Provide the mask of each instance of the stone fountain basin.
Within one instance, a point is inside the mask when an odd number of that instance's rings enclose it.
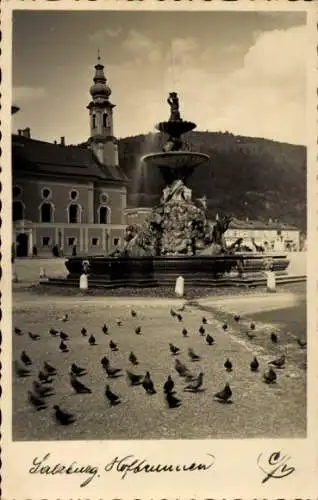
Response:
[[[171,256],[126,258],[113,258],[101,256],[83,257],[78,256],[69,258],[65,264],[69,272],[68,279],[78,279],[82,272],[82,260],[88,260],[90,264],[89,280],[115,286],[119,283],[133,286],[145,282],[154,285],[173,285],[177,277],[181,275],[187,281],[196,286],[206,286],[211,283],[232,275],[235,280],[238,276],[237,268],[238,260],[244,268],[240,278],[264,276],[265,259],[271,257],[273,264],[273,269],[276,274],[284,274],[289,264],[288,256],[281,254],[263,254],[239,253],[232,255],[202,256]]]
[[[140,160],[145,163],[151,167],[156,167],[162,169],[167,169],[172,170],[180,169],[191,170],[200,164],[204,162],[209,160],[209,156],[205,154],[201,153],[185,151],[174,151],[170,152],[162,152],[145,155]]]

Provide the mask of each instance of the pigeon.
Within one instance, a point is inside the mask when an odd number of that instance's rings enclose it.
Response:
[[[181,404],[181,400],[175,397],[172,392],[167,392],[165,397],[168,404],[169,408],[176,408],[180,406]]]
[[[96,337],[95,339],[94,335],[91,334],[88,340],[89,344],[92,346],[96,345]]]
[[[20,358],[23,363],[28,366],[31,365],[32,365],[32,361],[30,357],[28,356],[24,350],[23,350],[21,354],[21,357]]]
[[[77,393],[82,393],[80,394],[86,393],[90,393],[92,392],[90,388],[87,387],[78,380],[77,381],[76,374],[75,376],[72,372],[70,375],[70,381],[71,385],[76,392]]]
[[[272,342],[274,343],[278,343],[278,337],[275,333],[271,333],[271,336],[270,337]]]
[[[138,365],[139,363],[136,356],[133,352],[134,351],[131,351],[129,357],[129,361],[134,365]]]
[[[205,333],[205,328],[201,325],[199,329],[199,332],[202,337]]]
[[[251,371],[256,372],[257,372],[259,367],[259,363],[256,357],[253,357],[255,358],[251,361],[250,365]]]
[[[116,322],[117,326],[121,326],[122,325],[122,321],[119,319],[117,319]]]
[[[33,393],[32,391],[28,390],[28,399],[29,401],[38,411],[42,409],[46,409],[47,407],[47,405],[45,401],[38,396]]]
[[[177,312],[176,313],[174,309],[170,309],[170,314],[172,317],[176,317],[178,313]]]
[[[20,365],[18,361],[14,361],[15,371],[18,377],[23,378],[29,376],[31,372],[29,371],[31,370],[27,369]]]
[[[87,336],[87,329],[83,327],[81,330],[81,332],[82,336]]]
[[[304,349],[307,345],[307,341],[305,340],[303,340],[299,338],[297,338],[297,343],[300,347],[300,348]]]
[[[237,322],[241,321],[240,320],[240,315],[234,315],[234,320]]]
[[[215,398],[221,402],[221,401],[225,402],[229,401],[232,395],[232,391],[230,387],[229,383],[226,383],[224,389],[214,395]]]
[[[256,325],[252,322],[250,325],[250,329],[252,330],[255,330],[256,329]]]
[[[274,360],[269,362],[268,364],[273,365],[277,368],[283,368],[285,364],[286,359],[285,355],[281,355],[279,358],[275,359]]]
[[[55,417],[58,422],[62,425],[69,425],[75,422],[76,419],[75,419],[74,415],[64,412],[58,405],[54,405],[53,408],[55,411]]]
[[[138,375],[131,372],[127,370],[126,369],[126,373],[129,380],[132,386],[133,385],[139,385],[141,384],[144,377],[143,375]]]
[[[105,371],[106,371],[108,377],[111,378],[117,378],[122,370],[119,368],[114,368],[108,365],[108,366],[105,367]]]
[[[208,322],[206,318],[207,317],[202,317],[202,324],[207,324]]]
[[[135,333],[138,335],[142,334],[141,333],[141,327],[139,326],[135,328]]]
[[[39,380],[43,383],[51,384],[53,381],[49,373],[46,373],[40,370],[38,374],[38,376]]]
[[[52,327],[49,331],[50,335],[54,337],[58,336],[58,332],[59,334],[58,330],[57,330],[53,328]]]
[[[188,332],[186,328],[184,328],[183,327],[182,332],[183,337],[187,337],[188,336]]]
[[[194,380],[184,388],[185,391],[196,392],[199,390],[203,383],[203,372],[200,372],[197,378],[197,379]]]
[[[189,348],[188,350],[188,354],[189,358],[193,361],[198,361],[202,358],[194,352],[192,348]]]
[[[44,370],[50,375],[56,375],[57,373],[56,369],[51,365],[47,362],[44,362]]]
[[[110,389],[110,386],[108,385],[106,385],[106,388],[105,395],[109,401],[111,405],[116,405],[120,403],[120,399],[118,395],[114,394]]]
[[[177,317],[180,323],[183,319],[183,318],[181,314],[177,314]]]
[[[23,335],[23,334],[22,330],[17,327],[14,328],[14,333],[17,335],[21,335],[19,336]]]
[[[213,337],[209,334],[207,334],[206,337],[206,342],[208,345],[212,345],[215,342]]]
[[[231,372],[232,370],[232,362],[228,359],[230,358],[227,358],[224,364],[224,368],[225,367],[227,372]]]
[[[40,335],[36,334],[31,333],[33,332],[28,332],[29,337],[33,340],[35,341],[40,339]]]
[[[228,327],[227,323],[224,323],[222,327],[225,332],[228,328]]]
[[[152,395],[152,394],[156,394],[156,390],[154,388],[154,384],[150,376],[150,375],[149,371],[147,371],[143,381],[142,384],[143,388],[145,389],[146,393]]]
[[[174,355],[176,355],[180,353],[180,348],[176,346],[171,343],[169,343],[170,352]]]
[[[79,377],[85,375],[87,372],[87,370],[78,366],[74,363],[72,363],[71,368],[71,372],[75,375]]]
[[[109,343],[109,346],[112,351],[118,351],[118,345],[111,340]]]
[[[109,366],[109,362],[110,363],[108,358],[105,356],[101,359],[101,363],[104,368],[107,366]]]
[[[108,328],[106,324],[104,324],[102,328],[102,332],[106,335],[108,334]]]
[[[253,340],[256,336],[256,334],[248,331],[247,333],[246,331],[246,336],[251,340]]]
[[[68,340],[69,340],[69,335],[65,333],[62,331],[60,333],[60,338],[65,341]]]
[[[43,385],[39,382],[35,380],[34,382],[33,380],[33,389],[36,394],[40,397],[45,397],[53,394],[52,388]]]
[[[175,362],[175,368],[178,373],[181,377],[184,377],[189,371],[186,365],[182,364],[179,359],[176,359]]]
[[[132,317],[136,317],[137,316],[137,312],[133,309],[131,311],[131,315]]]
[[[69,321],[69,317],[67,313],[61,318],[60,319],[61,322],[65,322]]]
[[[173,392],[172,391],[173,389],[175,384],[170,375],[169,375],[165,383],[164,384],[163,388],[165,393]]]
[[[68,349],[68,347],[62,339],[59,346],[59,348],[62,352],[66,352],[70,351]]]
[[[277,377],[276,373],[272,367],[270,367],[269,370],[265,371],[264,375],[263,376],[265,383],[270,384],[272,384],[276,382]]]

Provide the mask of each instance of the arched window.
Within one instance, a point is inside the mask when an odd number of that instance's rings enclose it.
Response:
[[[92,116],[92,128],[96,128],[96,116],[94,113]]]
[[[40,222],[45,223],[49,223],[53,222],[53,207],[51,203],[47,202],[43,202],[40,207]]]
[[[23,220],[24,218],[24,204],[20,201],[13,201],[12,208],[12,213],[13,221]]]
[[[104,113],[103,116],[103,127],[107,127],[107,113]]]
[[[109,222],[110,209],[106,206],[100,206],[98,210],[98,215],[99,223],[102,224],[108,224]]]
[[[81,206],[75,203],[71,203],[68,208],[69,222],[70,223],[80,223],[81,215]]]

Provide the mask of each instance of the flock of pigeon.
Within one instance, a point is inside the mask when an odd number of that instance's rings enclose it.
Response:
[[[38,411],[47,408],[47,397],[53,394],[53,386],[54,378],[57,374],[57,369],[45,360],[43,365],[27,394],[29,403]],[[171,354],[175,359],[174,368],[179,377],[185,382],[184,391],[197,393],[202,391],[204,372],[195,375],[178,357],[182,349],[170,342],[169,349]],[[140,385],[148,395],[156,394],[155,384],[148,370],[145,375],[136,373],[132,371],[139,363],[135,353],[131,351],[127,357],[132,369],[126,369],[126,375],[129,385],[134,386]],[[72,362],[69,373],[69,381],[71,386],[76,393],[92,393],[91,389],[78,379],[87,374],[87,370]],[[268,363],[268,367],[263,373],[263,381],[267,384],[275,384],[277,379],[277,370],[285,368],[286,356],[283,354]],[[180,398],[176,396],[175,383],[171,375],[168,375],[162,389],[168,408],[177,408],[182,404]],[[15,374],[18,378],[31,377],[33,361],[24,349],[20,354],[20,359],[14,361]],[[106,355],[100,359],[101,368],[109,380],[114,379],[123,375],[123,369],[112,366]],[[70,339],[69,334],[51,327],[48,334],[59,339],[59,348],[62,353],[69,352],[69,343]],[[66,412],[58,405],[53,405],[54,415],[57,422],[62,425],[69,425],[76,420],[75,416]],[[221,403],[232,403],[232,390],[228,381],[222,390],[214,394],[214,399]],[[203,337],[207,346],[214,346],[215,340],[211,334],[206,332],[207,318],[202,316],[201,325],[198,330],[198,334]],[[111,390],[110,383],[106,383],[105,395],[110,405],[114,406],[122,403],[122,398]],[[83,327],[80,333],[82,337],[86,338],[89,346],[97,345],[95,335],[88,335],[87,329]],[[184,307],[178,310],[170,309],[170,315],[181,324],[183,320],[182,312]],[[200,361],[201,357],[190,346],[187,352],[190,362]],[[260,364],[255,355],[250,362],[250,372],[259,372]],[[256,336],[254,323],[251,323],[246,332],[247,339],[252,340]],[[224,363],[225,372],[232,372],[233,368],[232,361],[228,357]],[[113,352],[119,351],[119,345],[110,338],[109,349]],[[279,344],[279,336],[275,333],[270,333],[270,339],[273,344]],[[33,342],[41,339],[40,335],[27,332],[29,337]],[[305,340],[298,338],[297,342],[300,349],[305,349],[307,344]],[[21,337],[25,332],[15,326],[14,334]],[[105,323],[101,330],[105,336],[109,335],[109,329]],[[142,335],[142,326],[135,326],[135,335]],[[188,337],[188,330],[184,326],[181,331],[181,337]],[[61,320],[64,324],[70,320],[69,315],[67,313]],[[129,312],[133,318],[137,317],[138,313],[133,309]],[[241,318],[238,314],[233,317],[234,322],[239,323]],[[225,334],[228,329],[228,323],[223,323],[222,328]],[[121,326],[122,322],[119,318],[116,325]]]

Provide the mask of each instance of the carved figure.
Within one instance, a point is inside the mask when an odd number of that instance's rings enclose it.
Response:
[[[165,145],[163,148],[163,151],[166,152],[175,151],[179,151],[182,147],[182,142],[180,138],[178,138],[170,136]]]
[[[161,199],[161,203],[166,203],[173,200],[174,201],[187,201],[187,202],[191,201],[191,199],[192,191],[184,185],[183,181],[179,179],[179,180],[174,181],[171,185],[166,187],[163,191],[163,195]]]
[[[169,121],[181,121],[181,118],[179,110],[179,100],[176,92],[170,92],[167,101],[170,106],[171,110]]]

